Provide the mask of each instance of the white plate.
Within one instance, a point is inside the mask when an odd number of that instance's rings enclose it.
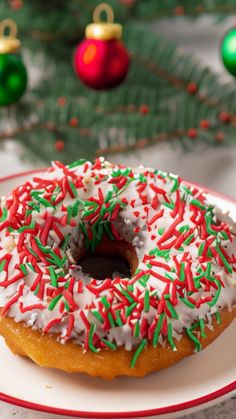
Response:
[[[77,417],[108,418],[148,417],[169,418],[203,408],[220,401],[236,392],[236,320],[230,326],[218,339],[202,352],[185,359],[169,369],[153,374],[141,379],[129,378],[118,378],[109,383],[97,378],[91,378],[81,374],[68,374],[50,369],[42,369],[30,361],[13,355],[7,348],[3,340],[0,340],[0,363],[1,367],[0,382],[0,400],[37,410]],[[23,181],[31,177],[30,173],[0,179],[0,195],[4,194]],[[232,216],[236,219],[236,202],[207,190],[208,195],[222,208],[230,211]]]

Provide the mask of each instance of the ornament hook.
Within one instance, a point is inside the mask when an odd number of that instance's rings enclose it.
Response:
[[[101,13],[104,12],[106,13],[107,19],[107,23],[113,23],[114,21],[114,14],[113,10],[110,5],[109,5],[106,3],[100,3],[95,9],[93,13],[93,20],[95,23],[99,23],[102,22],[101,19]]]
[[[13,20],[9,19],[6,19],[0,22],[0,38],[6,38],[15,39],[17,36],[17,26],[15,22]],[[8,28],[9,33],[7,34],[6,35],[6,31]]]
[[[9,19],[5,19],[5,20],[0,21],[0,54],[12,53],[16,52],[19,48],[20,46],[20,42],[17,38],[17,26],[15,22],[13,20]]]

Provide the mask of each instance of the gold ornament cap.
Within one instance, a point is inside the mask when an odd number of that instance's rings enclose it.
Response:
[[[17,26],[15,22],[10,19],[6,19],[0,22],[0,54],[13,53],[18,51],[20,47],[21,44],[19,39],[17,39]]]
[[[89,39],[104,40],[121,39],[122,35],[122,27],[119,23],[114,23],[114,13],[112,8],[106,3],[102,3],[96,7],[93,14],[93,19],[94,23],[90,24],[86,28],[86,38]],[[107,17],[107,21],[105,22],[101,21],[101,12],[105,12]]]

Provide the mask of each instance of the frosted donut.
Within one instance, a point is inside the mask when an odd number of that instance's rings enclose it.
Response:
[[[55,161],[47,171],[39,173],[1,199],[0,216],[0,333],[13,353],[28,357],[41,366],[56,368],[70,372],[82,372],[107,379],[120,375],[140,376],[168,367],[188,355],[198,352],[212,342],[230,323],[236,316],[236,266],[235,225],[229,216],[210,204],[202,191],[195,187],[189,187],[177,176],[160,171],[141,167],[134,169],[109,163],[100,157],[93,163],[81,159],[67,166]],[[83,266],[92,264],[93,257],[105,257],[114,269],[109,275],[103,267],[97,274]],[[117,258],[122,259],[128,267],[125,275],[114,265]]]

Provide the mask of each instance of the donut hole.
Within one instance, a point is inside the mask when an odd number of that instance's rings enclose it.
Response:
[[[80,253],[78,263],[82,269],[82,273],[98,280],[102,280],[109,278],[113,279],[114,277],[119,276],[125,278],[131,278],[138,266],[138,261],[136,253],[133,247],[127,241],[114,241],[107,238],[104,238],[100,244],[96,248],[93,252],[83,249]]]

